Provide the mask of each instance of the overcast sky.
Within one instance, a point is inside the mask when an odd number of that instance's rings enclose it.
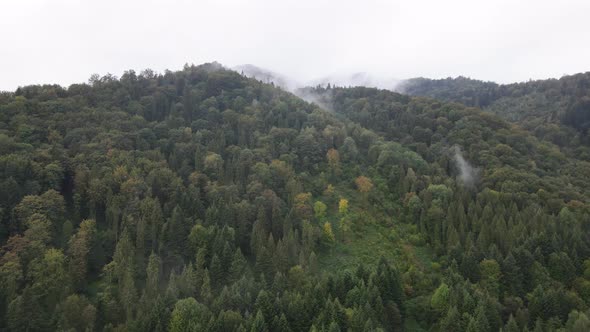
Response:
[[[461,75],[479,79],[507,82],[554,77],[590,70],[590,1],[500,0],[447,0],[443,1],[407,0],[378,1],[374,0],[350,1],[294,0],[213,0],[209,1],[95,0],[1,0],[0,8],[0,90],[13,90],[20,85],[43,83],[68,84],[87,81],[92,73],[121,75],[126,69],[180,70],[185,63],[197,64],[214,61],[230,66],[251,63],[303,81],[330,75],[363,71],[382,77],[405,78],[420,76],[436,78]]]

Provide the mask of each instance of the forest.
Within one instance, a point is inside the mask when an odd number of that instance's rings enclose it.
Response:
[[[0,330],[13,331],[406,331],[590,331],[590,108],[590,77],[586,73],[560,79],[503,86],[466,79],[434,81],[419,78],[401,93],[364,87],[317,86],[303,89],[317,101],[312,104],[283,89],[244,76],[213,62],[172,72],[128,71],[120,77],[93,75],[87,83],[69,85],[31,85],[0,93]]]
[[[398,90],[411,95],[432,97],[440,100],[457,102],[470,106],[478,107],[498,115],[508,121],[516,123],[525,128],[538,137],[552,142],[574,155],[582,155],[584,160],[590,160],[590,71],[557,79],[540,80],[501,85],[491,82],[485,82],[462,77],[434,80],[422,78],[417,78],[403,81]]]

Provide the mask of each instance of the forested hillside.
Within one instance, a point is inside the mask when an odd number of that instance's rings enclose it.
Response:
[[[265,83],[244,77],[213,63],[162,74],[126,72],[121,78],[92,76],[88,84],[28,86],[0,96],[0,328],[12,331],[86,330],[93,331],[457,331],[588,330],[590,295],[590,163],[494,115],[461,105],[367,88],[308,88],[329,111]]]
[[[405,223],[416,225],[420,235],[411,239],[414,245],[424,241],[434,250],[437,263],[441,264],[443,279],[434,294],[407,299],[406,304],[419,322],[428,322],[437,329],[448,331],[468,330],[473,331],[498,330],[504,326],[505,330],[538,329],[551,332],[564,326],[565,330],[588,329],[588,320],[576,311],[587,309],[590,265],[589,254],[589,162],[565,156],[556,145],[538,139],[524,130],[493,115],[456,104],[446,104],[431,99],[410,97],[386,91],[359,87],[355,88],[308,89],[307,93],[314,93],[339,113],[384,137],[394,147],[404,146],[418,153],[427,163],[426,169],[407,165],[409,158],[383,148],[372,147],[367,158],[384,174],[388,174],[389,191],[398,193],[402,208],[398,215]]]
[[[582,73],[557,79],[542,80],[502,85],[491,82],[484,82],[463,77],[434,80],[422,78],[410,79],[399,85],[398,90],[411,95],[432,97],[444,101],[454,101],[470,106],[480,107],[496,114],[509,121],[518,123],[535,134],[539,138],[548,140],[561,147],[572,151],[572,155],[581,155],[586,160],[590,160],[590,151],[587,147],[590,143],[590,73]]]

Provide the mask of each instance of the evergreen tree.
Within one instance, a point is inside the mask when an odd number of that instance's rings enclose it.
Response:
[[[252,323],[252,325],[250,329],[251,332],[265,332],[269,331],[265,321],[265,319],[261,311],[259,309]]]

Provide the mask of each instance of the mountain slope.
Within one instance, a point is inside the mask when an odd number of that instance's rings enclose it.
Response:
[[[353,147],[359,133],[352,133],[333,115],[286,92],[225,69],[214,63],[159,75],[147,70],[139,75],[128,71],[120,79],[110,76],[92,78],[90,84],[75,84],[66,89],[58,86],[27,86],[4,96],[0,110],[2,120],[0,170],[2,245],[0,253],[0,311],[2,328],[43,330],[48,329],[210,330],[214,331],[262,329],[304,331],[337,327],[355,329],[383,327],[391,330],[402,327],[404,298],[401,277],[391,261],[374,257],[352,271],[324,272],[318,265],[318,256],[329,255],[334,243],[372,225],[364,225],[361,217],[376,213],[369,207],[370,193],[381,193],[368,177],[367,147]],[[367,294],[359,297],[345,295],[361,291]],[[370,145],[385,144],[379,138]]]
[[[460,77],[435,80],[420,78],[407,80],[398,87],[399,91],[412,95],[433,97],[440,100],[460,102],[466,105],[479,107],[496,114],[509,121],[518,123],[532,132],[538,137],[552,142],[562,147],[575,150],[574,155],[583,154],[586,161],[590,156],[588,149],[579,147],[580,143],[588,144],[588,129],[590,129],[590,73],[583,73],[555,79],[543,80],[503,85]]]
[[[589,202],[588,162],[561,154],[559,147],[540,139],[494,115],[458,104],[447,104],[433,99],[410,97],[383,90],[360,88],[316,88],[307,90],[330,102],[336,112],[391,141],[391,147],[371,148],[368,156],[375,168],[388,175],[385,181],[391,192],[397,192],[400,209],[394,213],[406,224],[394,233],[416,245],[425,242],[435,251],[437,263],[443,266],[445,278],[432,295],[417,294],[407,301],[409,320],[432,324],[438,330],[464,330],[473,324],[482,324],[480,311],[486,311],[486,325],[493,331],[514,320],[519,327],[543,325],[552,317],[556,321],[573,323],[576,318],[567,314],[573,310],[582,310],[589,299],[583,289],[589,280],[582,276],[587,267],[589,251],[588,243],[590,207]],[[399,151],[395,141],[414,151],[427,163],[425,167],[409,164],[414,158]],[[418,234],[406,233],[407,227],[418,229]],[[465,317],[459,322],[455,321],[457,317]],[[410,277],[410,268],[405,276]]]
[[[161,74],[127,72],[121,77],[93,77],[89,83],[69,86],[28,86],[0,96],[0,231],[0,328],[11,330],[302,331],[494,330],[513,328],[554,328],[583,323],[588,302],[589,228],[588,163],[564,154],[556,147],[499,118],[465,106],[369,88],[308,88],[303,91],[331,107],[329,112],[273,86],[243,76],[214,63]]]

